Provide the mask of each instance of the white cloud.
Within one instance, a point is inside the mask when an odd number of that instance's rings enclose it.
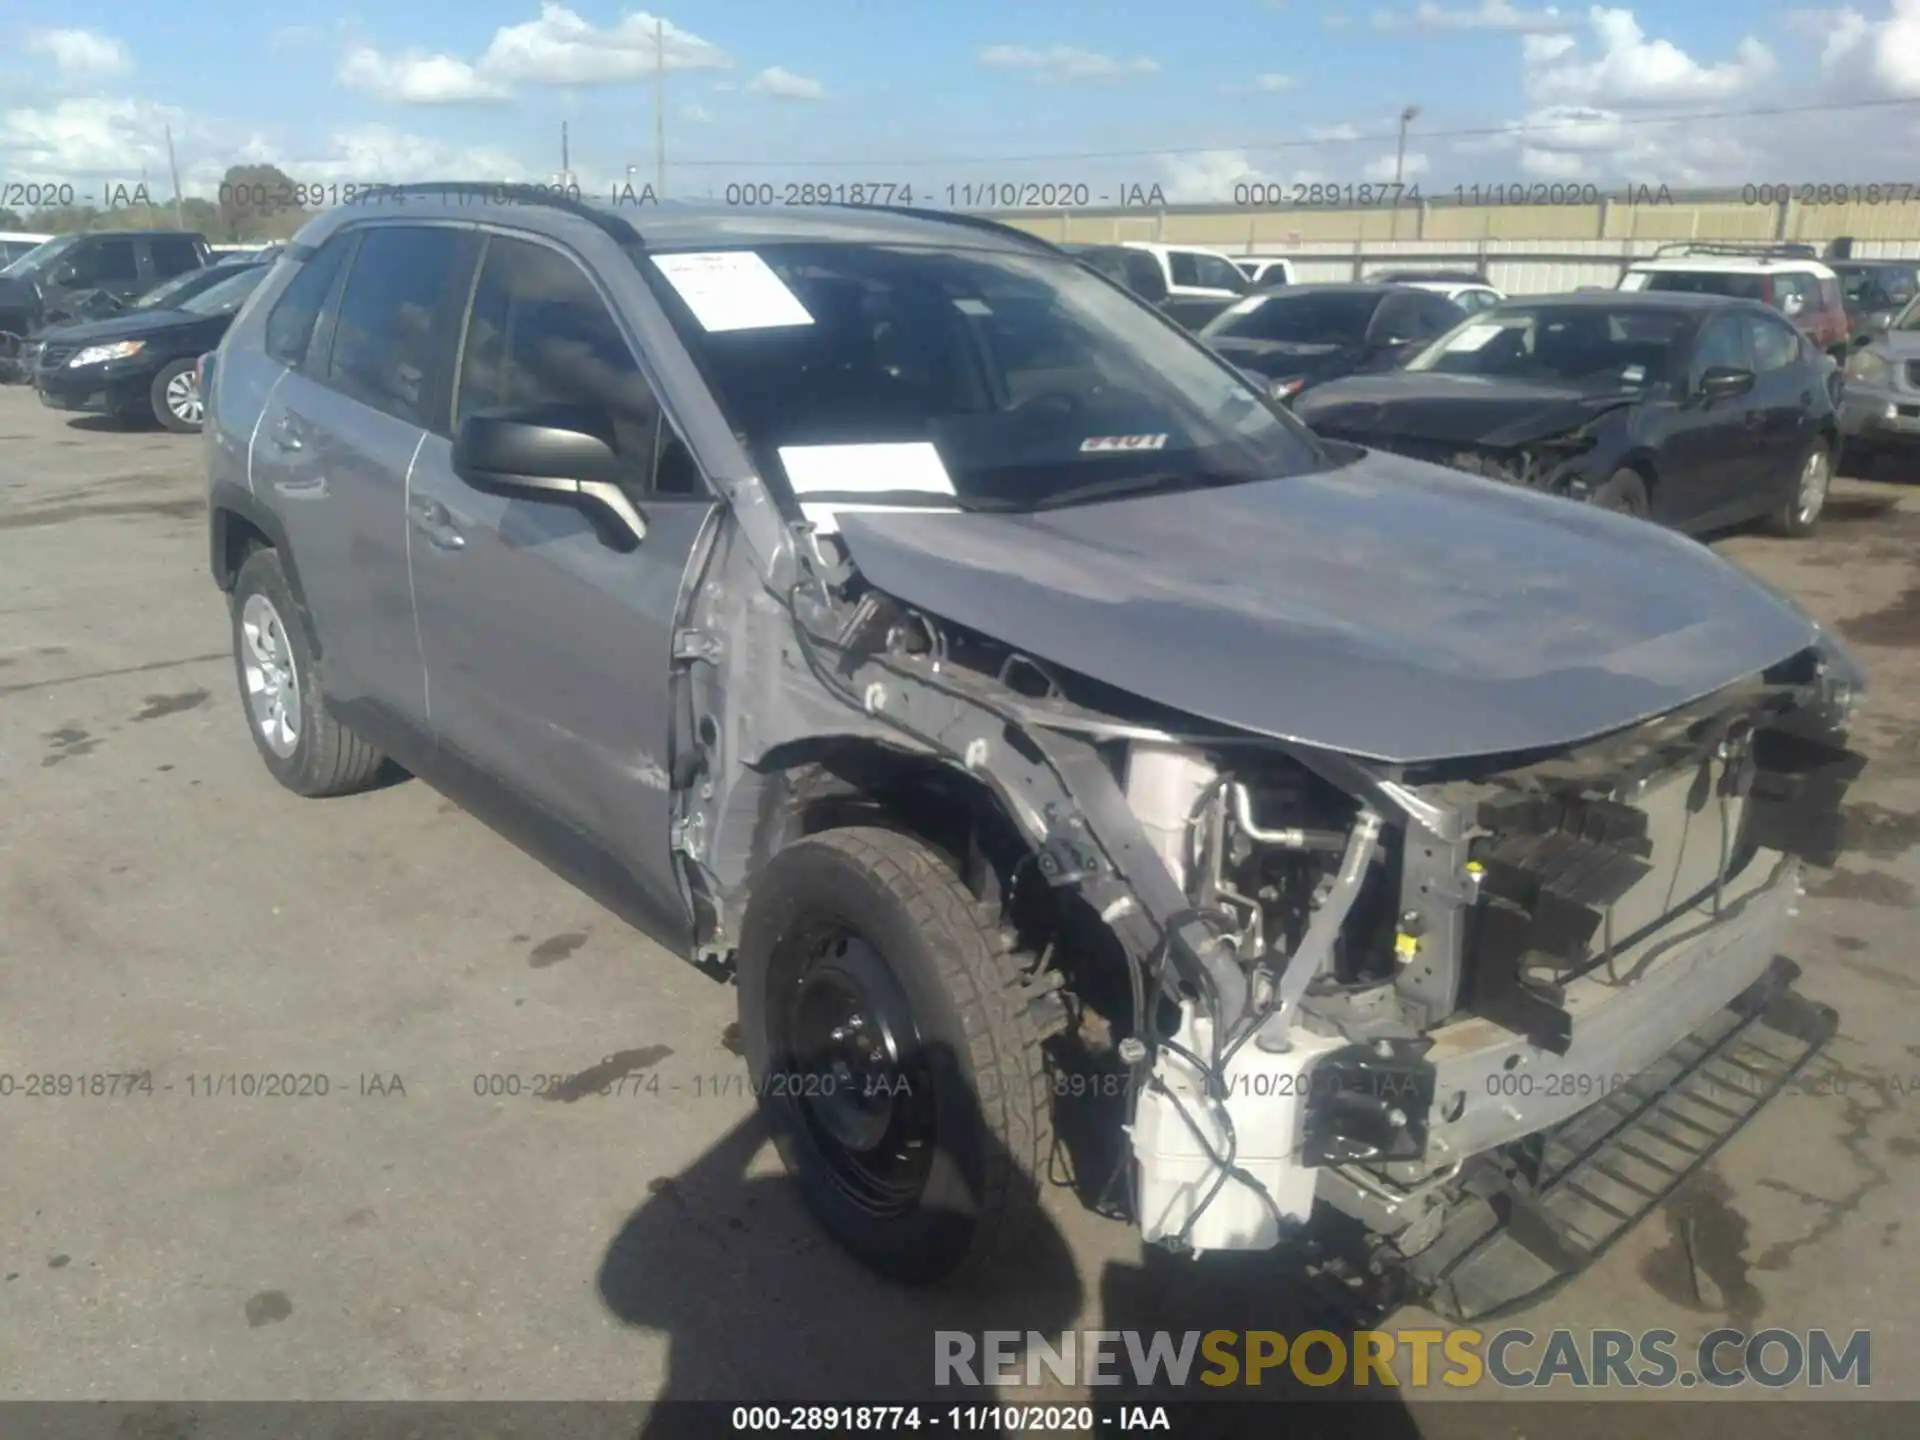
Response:
[[[669,70],[726,69],[733,64],[731,57],[713,43],[644,12],[627,13],[614,25],[599,28],[564,6],[545,2],[537,20],[498,29],[474,69],[488,78],[540,85],[577,86],[620,83],[653,76],[663,60],[656,52],[656,23],[660,26],[664,67]]]
[[[1423,152],[1407,152],[1404,157],[1404,165],[1394,154],[1385,154],[1368,161],[1362,169],[1362,179],[1374,182],[1393,182],[1396,178],[1396,169],[1404,181],[1411,181],[1431,170],[1430,158]]]
[[[1321,15],[1320,22],[1322,28],[1329,30],[1345,29],[1350,23],[1350,17],[1344,14],[1336,12],[1326,12]]]
[[[177,142],[190,142],[190,120],[183,111],[130,99],[73,98],[39,108],[22,108],[0,113],[0,171],[22,180],[82,181],[96,177],[124,178],[146,169],[163,175],[166,170],[165,126],[172,124]]]
[[[821,99],[825,93],[822,82],[775,66],[763,70],[750,81],[746,88],[751,92],[783,99],[810,101]]]
[[[394,56],[384,55],[368,45],[351,48],[342,58],[337,74],[338,82],[347,89],[365,92],[387,101],[424,105],[490,102],[511,99],[511,90],[502,83],[482,77],[468,62],[443,54],[429,55],[416,53]]]
[[[1262,171],[1242,150],[1187,152],[1181,155],[1160,157],[1166,177],[1164,192],[1171,203],[1223,203],[1229,199],[1236,184],[1273,182],[1280,178]]]
[[[1920,0],[1892,0],[1887,18],[1875,22],[1851,7],[1826,15],[1827,33],[1821,60],[1822,73],[1855,93],[1863,90],[1873,96],[1895,98],[1920,96]]]
[[[363,182],[403,183],[439,179],[491,181],[528,179],[528,171],[514,156],[485,147],[461,147],[375,123],[334,130],[325,144],[302,156],[297,153],[274,161],[296,182],[346,183]]]
[[[28,53],[50,61],[62,79],[72,81],[103,79],[126,73],[133,68],[131,56],[122,41],[84,29],[48,29],[28,32],[24,47]]]
[[[1343,123],[1329,126],[1309,127],[1306,132],[1306,137],[1312,140],[1324,142],[1351,142],[1359,139],[1361,133],[1357,127],[1351,124]]]
[[[1521,32],[1565,29],[1571,22],[1555,7],[1533,10],[1521,8],[1505,0],[1481,0],[1476,6],[1452,8],[1434,3],[1421,3],[1410,12],[1383,11],[1375,15],[1373,25],[1376,30],[1416,29],[1439,30],[1487,30]]]
[[[1253,85],[1256,90],[1266,93],[1277,93],[1291,89],[1295,82],[1292,76],[1274,73],[1267,73],[1256,76]]]
[[[1505,134],[1475,148],[1512,155],[1518,171],[1531,179],[1551,180],[1623,181],[1681,186],[1737,185],[1760,173],[1774,173],[1778,162],[1739,132],[1680,121],[1652,123],[1608,108],[1585,106],[1548,106],[1535,111],[1508,126]]]
[[[704,107],[696,103],[688,103],[681,106],[679,113],[681,118],[692,123],[706,123],[712,121],[712,114]]]
[[[1579,154],[1523,147],[1519,152],[1518,163],[1520,173],[1531,179],[1555,181],[1580,180],[1588,178],[1591,172],[1588,162]]]
[[[1159,73],[1159,63],[1146,57],[1122,59],[1070,46],[1054,46],[1043,49],[1011,45],[996,45],[985,48],[979,55],[979,63],[986,67],[1024,73],[1038,83],[1108,83]]]
[[[1594,7],[1588,17],[1598,56],[1588,59],[1583,47],[1567,35],[1528,36],[1523,46],[1524,90],[1533,104],[1622,105],[1724,101],[1754,90],[1779,68],[1771,50],[1750,36],[1739,41],[1732,59],[1708,64],[1698,61],[1668,40],[1648,39],[1631,10]]]

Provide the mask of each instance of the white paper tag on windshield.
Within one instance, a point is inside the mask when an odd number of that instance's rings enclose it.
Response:
[[[1448,352],[1476,351],[1485,346],[1500,334],[1505,327],[1497,325],[1469,325],[1454,336],[1447,346]]]
[[[814,320],[797,297],[757,253],[747,251],[656,255],[651,261],[670,282],[706,331],[717,332],[810,325]]]
[[[960,297],[953,300],[954,306],[963,313],[978,317],[988,317],[993,314],[991,307],[979,299],[968,297]]]
[[[905,492],[953,496],[956,490],[934,444],[925,442],[781,447],[778,453],[796,496],[836,493],[871,494]]]

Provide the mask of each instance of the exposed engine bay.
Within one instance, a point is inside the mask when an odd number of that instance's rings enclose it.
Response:
[[[1674,709],[1566,746],[1410,763],[1370,760],[1182,714],[903,602],[871,584],[834,540],[818,537],[774,612],[766,592],[708,620],[712,631],[751,632],[746,615],[780,613],[789,623],[776,651],[742,644],[720,669],[762,716],[794,715],[790,732],[756,721],[761,754],[827,727],[834,709],[888,752],[925,761],[952,779],[956,814],[976,792],[1017,840],[1015,863],[983,866],[982,892],[1038,919],[1031,1003],[1063,1012],[1061,1044],[1126,1076],[1125,1139],[1113,1183],[1146,1238],[1187,1252],[1267,1249],[1293,1240],[1324,1210],[1358,1221],[1395,1265],[1434,1293],[1457,1282],[1459,1314],[1484,1310],[1461,1275],[1468,1259],[1500,1273],[1473,1283],[1498,1300],[1569,1273],[1608,1240],[1545,1217],[1553,1197],[1597,1192],[1555,1149],[1559,1135],[1650,1084],[1649,1115],[1676,1085],[1663,1069],[1726,1013],[1774,1016],[1787,980],[1773,961],[1800,890],[1801,862],[1830,864],[1838,850],[1840,801],[1861,764],[1843,734],[1861,677],[1848,656],[1811,628],[1809,645],[1767,669]],[[705,736],[699,767],[716,778],[677,828],[707,955],[724,960],[753,864],[794,834],[792,782],[728,763],[726,737]],[[1831,1032],[1831,1013],[1790,1023],[1805,1042],[1767,1083],[1777,1086]],[[1696,1154],[1641,1185],[1616,1234],[1699,1162]],[[805,783],[877,791],[825,760]],[[1486,1259],[1509,1232],[1525,1236],[1525,1264]],[[1512,1278],[1544,1254],[1545,1277]]]

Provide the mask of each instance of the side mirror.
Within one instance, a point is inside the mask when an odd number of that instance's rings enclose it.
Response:
[[[1735,367],[1714,366],[1706,369],[1701,376],[1698,392],[1704,400],[1710,403],[1733,398],[1749,392],[1755,384],[1755,375],[1752,371]]]
[[[462,422],[454,439],[451,462],[456,475],[476,489],[510,498],[566,502],[584,506],[609,545],[629,549],[646,538],[646,524],[619,484],[621,466],[602,416],[591,410],[570,408],[515,415],[475,415]]]

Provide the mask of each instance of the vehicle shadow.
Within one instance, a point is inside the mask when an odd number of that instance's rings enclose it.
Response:
[[[1202,1385],[1208,1363],[1196,1350],[1185,1385],[1135,1384],[1123,1342],[1110,1342],[1109,1383],[1081,1394],[1038,1368],[1039,1387],[994,1387],[984,1364],[972,1378],[936,1375],[937,1332],[1037,1332],[1059,1348],[1063,1333],[1089,1330],[1169,1332],[1177,1345],[1189,1330],[1340,1331],[1368,1322],[1314,1297],[1300,1286],[1297,1264],[1280,1255],[1218,1255],[1195,1261],[1152,1249],[1141,1264],[1106,1263],[1092,1291],[1063,1232],[1047,1217],[1017,1261],[977,1280],[921,1290],[884,1280],[851,1258],[811,1219],[795,1187],[772,1160],[766,1124],[757,1114],[737,1125],[679,1175],[657,1178],[605,1252],[597,1280],[599,1298],[622,1323],[665,1334],[668,1347],[664,1378],[642,1435],[649,1440],[698,1432],[712,1417],[671,1409],[671,1402],[870,1404],[1093,1402],[1103,1413],[1121,1405],[1230,1401],[1181,1433],[1253,1434],[1271,1429],[1274,1400],[1354,1399],[1349,1376],[1325,1387],[1296,1384],[1270,1369],[1258,1387]],[[1396,1392],[1383,1388],[1364,1403],[1313,1405],[1304,1434],[1364,1436],[1392,1440],[1419,1435]],[[1061,1189],[1049,1201],[1075,1202]]]
[[[68,429],[90,433],[122,434],[161,429],[157,422],[143,423],[114,416],[88,413],[73,416],[66,421]]]

